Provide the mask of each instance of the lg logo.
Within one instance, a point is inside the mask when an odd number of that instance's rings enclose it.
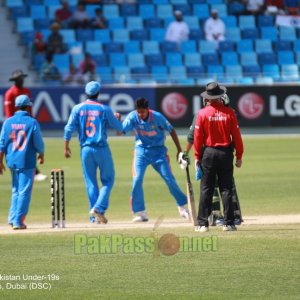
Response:
[[[265,105],[264,101],[260,95],[253,93],[247,93],[243,95],[242,95],[238,102],[238,109],[242,116],[246,118],[247,119],[255,119],[259,118],[262,114],[264,110]]]
[[[169,118],[172,119],[179,119],[183,117],[186,113],[188,109],[188,102],[187,100],[182,94],[178,93],[171,93],[166,95],[163,99],[161,104],[163,113]]]

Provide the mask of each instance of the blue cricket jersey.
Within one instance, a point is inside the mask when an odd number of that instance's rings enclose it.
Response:
[[[111,127],[119,131],[122,131],[122,123],[116,119],[110,107],[102,104],[98,101],[94,100],[87,100],[82,103],[75,105],[72,110],[67,124],[64,129],[64,139],[69,142],[73,133],[76,129],[78,133],[79,142],[82,147],[88,146],[92,146],[99,147],[107,145],[107,128]]]
[[[132,130],[134,130],[136,140],[135,145],[146,148],[156,147],[160,146],[164,146],[165,142],[165,134],[164,130],[168,131],[169,133],[173,130],[173,126],[169,122],[161,113],[149,109],[149,114],[147,120],[145,121],[139,118],[137,111],[134,111],[129,114],[123,122],[123,132],[126,133]]]
[[[39,124],[38,124],[37,120],[30,116],[28,112],[24,111],[17,111],[14,115],[6,120],[3,124],[0,137],[0,151],[5,153],[7,166],[12,169],[32,169],[36,167],[36,155],[37,153],[41,154],[44,153],[44,144],[41,133]]]

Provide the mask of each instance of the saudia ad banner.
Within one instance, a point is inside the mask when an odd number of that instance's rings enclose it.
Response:
[[[299,126],[300,122],[300,87],[296,86],[254,87],[250,86],[248,87],[229,87],[227,93],[230,98],[232,108],[236,110],[241,127],[266,126]],[[151,88],[131,88],[103,88],[99,97],[103,103],[107,103],[115,112],[119,112],[124,116],[134,109],[134,100],[142,96],[147,98],[152,109],[157,110],[163,113],[175,127],[187,127],[191,124],[193,116],[202,106],[202,101],[200,94],[205,88],[185,87]],[[85,100],[83,88],[61,88],[48,87],[46,88],[32,88],[33,102],[33,115],[37,118],[41,125],[42,129],[63,129],[68,119],[71,110],[73,106]],[[5,89],[0,89],[0,124],[4,119],[4,113],[3,106]]]

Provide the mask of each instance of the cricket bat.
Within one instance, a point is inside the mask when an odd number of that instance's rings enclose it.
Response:
[[[195,204],[193,188],[190,177],[189,168],[189,166],[186,167],[187,186],[187,194],[188,206],[189,210],[192,220],[193,226],[197,226],[198,224],[197,220],[197,216]]]

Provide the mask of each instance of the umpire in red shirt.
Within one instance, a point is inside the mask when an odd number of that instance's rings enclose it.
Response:
[[[207,106],[198,112],[195,128],[194,141],[195,165],[201,165],[203,173],[201,184],[201,188],[198,218],[199,226],[194,230],[203,232],[208,231],[208,218],[211,213],[212,207],[212,200],[216,177],[217,174],[219,188],[222,198],[224,210],[224,218],[225,224],[222,229],[225,231],[232,231],[236,230],[234,223],[234,216],[232,200],[233,157],[232,144],[235,150],[236,160],[235,167],[242,167],[243,143],[235,113],[232,108],[224,106],[223,102],[221,98],[226,92],[226,88],[215,82],[207,84],[205,92],[201,93],[203,100],[207,102]]]

